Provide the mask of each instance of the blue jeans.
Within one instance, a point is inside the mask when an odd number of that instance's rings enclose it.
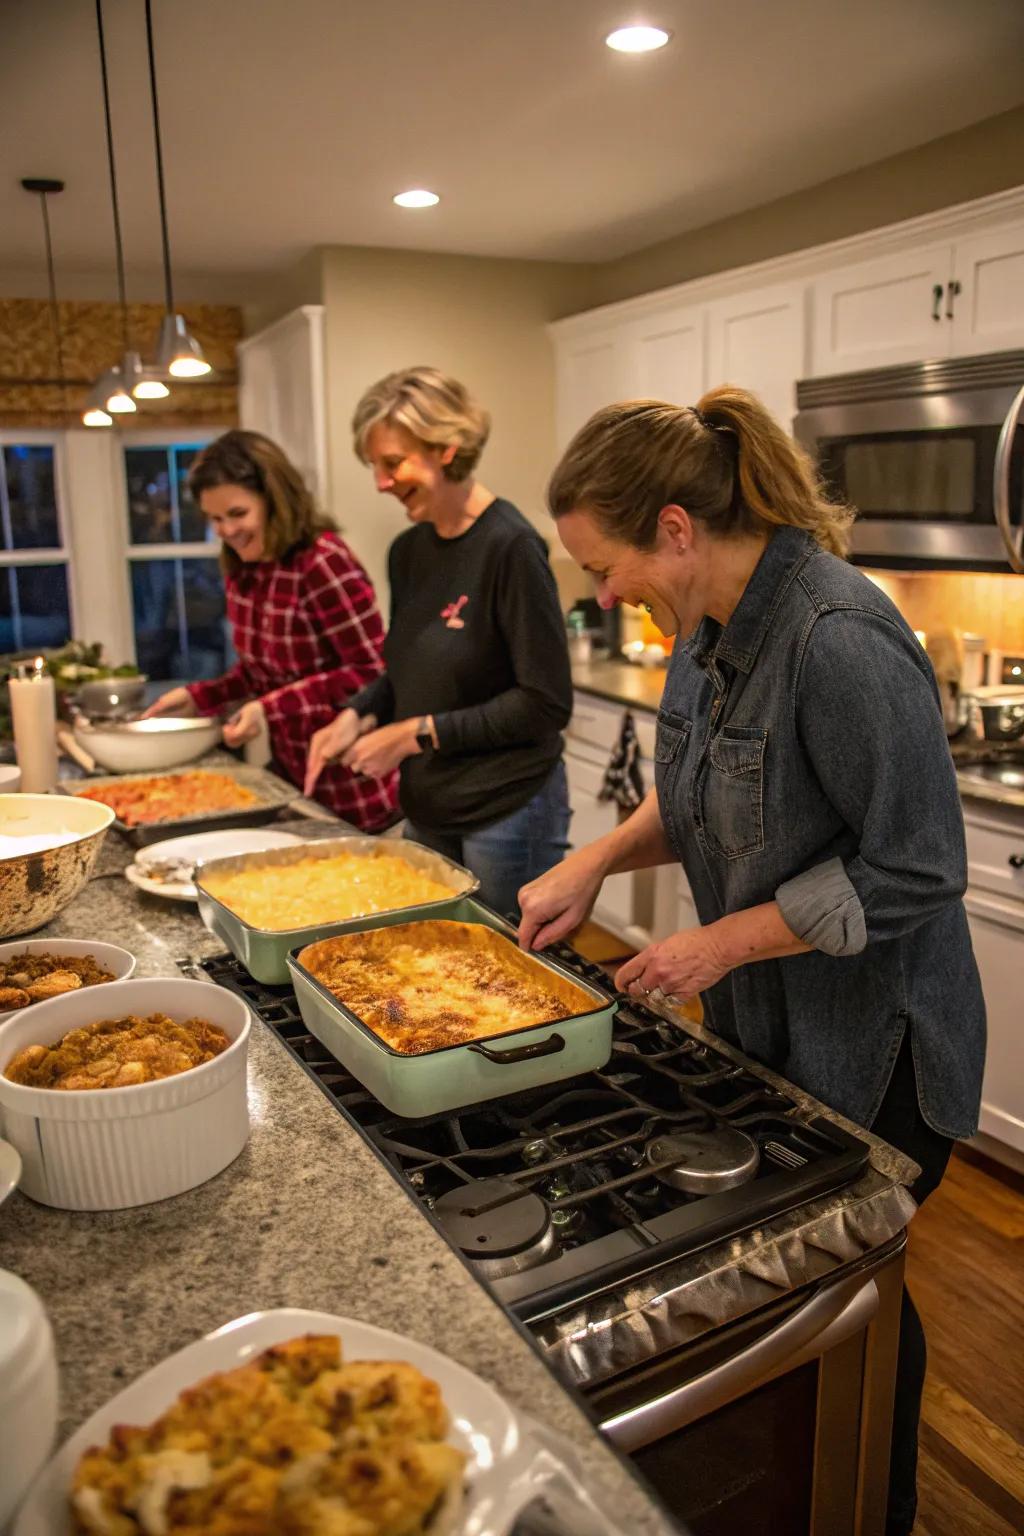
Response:
[[[569,808],[565,762],[559,761],[542,787],[525,806],[485,828],[465,833],[446,833],[406,823],[404,837],[428,847],[466,867],[480,880],[480,899],[502,915],[518,917],[518,893],[521,887],[560,862],[568,848]]]

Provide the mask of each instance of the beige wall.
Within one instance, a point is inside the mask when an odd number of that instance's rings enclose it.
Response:
[[[369,473],[353,456],[349,428],[352,411],[364,389],[385,373],[405,366],[430,364],[458,376],[493,414],[492,435],[481,463],[480,478],[494,492],[510,499],[550,537],[552,531],[543,509],[543,488],[555,458],[554,356],[544,328],[549,319],[589,304],[588,269],[567,264],[496,260],[366,248],[335,247],[323,251],[323,301],[325,305],[328,442],[331,509],[386,600],[386,555],[389,544],[407,524],[398,502],[375,492]]]
[[[611,302],[720,271],[760,261],[934,211],[1019,185],[1024,177],[1024,105],[914,149],[722,221],[660,243],[595,269],[590,304]]]

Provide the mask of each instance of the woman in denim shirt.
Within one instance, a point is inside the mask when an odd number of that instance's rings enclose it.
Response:
[[[723,386],[691,409],[654,401],[630,402],[602,409],[577,433],[552,477],[547,498],[566,551],[594,577],[602,607],[625,601],[647,607],[662,633],[680,636],[670,663],[657,728],[655,787],[630,819],[521,891],[521,944],[539,948],[571,932],[588,914],[606,875],[679,860],[685,869],[702,924],[654,944],[620,969],[615,982],[635,995],[702,996],[707,1023],[740,1049],[907,1152],[924,1170],[913,1192],[919,1202],[940,1182],[954,1141],[977,1129],[985,1040],[984,1006],[963,903],[967,861],[960,803],[931,666],[904,619],[878,588],[843,560],[851,512],[827,500],[805,455],[751,395]],[[916,1438],[926,1354],[920,1320],[904,1291],[887,1529],[891,1536],[912,1530],[916,1501]]]

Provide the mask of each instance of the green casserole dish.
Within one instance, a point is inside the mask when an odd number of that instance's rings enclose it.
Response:
[[[299,958],[303,944],[288,954],[287,963],[302,1018],[310,1033],[385,1106],[404,1118],[423,1118],[602,1068],[611,1055],[615,1001],[600,989],[584,981],[550,957],[538,953],[530,957],[539,969],[552,972],[592,998],[593,1008],[576,1016],[415,1055],[400,1054],[386,1044],[304,967]],[[515,930],[482,903],[465,896],[443,912],[396,916],[395,922],[411,923],[432,918],[485,925],[515,943]],[[378,918],[365,918],[346,925],[350,933],[382,926]]]
[[[269,985],[285,984],[289,981],[288,953],[323,938],[370,925],[377,927],[408,921],[414,916],[439,917],[448,915],[448,908],[478,888],[478,881],[469,871],[431,850],[409,841],[354,834],[335,838],[311,840],[287,847],[225,857],[202,863],[194,875],[200,914],[206,927],[218,936],[255,979]],[[211,893],[203,883],[209,875],[235,873],[248,868],[276,868],[312,858],[329,858],[341,853],[372,857],[397,856],[451,890],[450,898],[386,911],[363,917],[331,921],[282,930],[253,927]]]

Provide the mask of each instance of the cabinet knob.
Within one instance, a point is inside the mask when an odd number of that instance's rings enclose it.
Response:
[[[1011,854],[1008,860],[1009,866],[1013,869],[1017,870],[1024,869],[1024,854]]]
[[[932,319],[937,322],[941,321],[941,306],[944,290],[942,284],[934,284],[932,292],[933,296]]]

